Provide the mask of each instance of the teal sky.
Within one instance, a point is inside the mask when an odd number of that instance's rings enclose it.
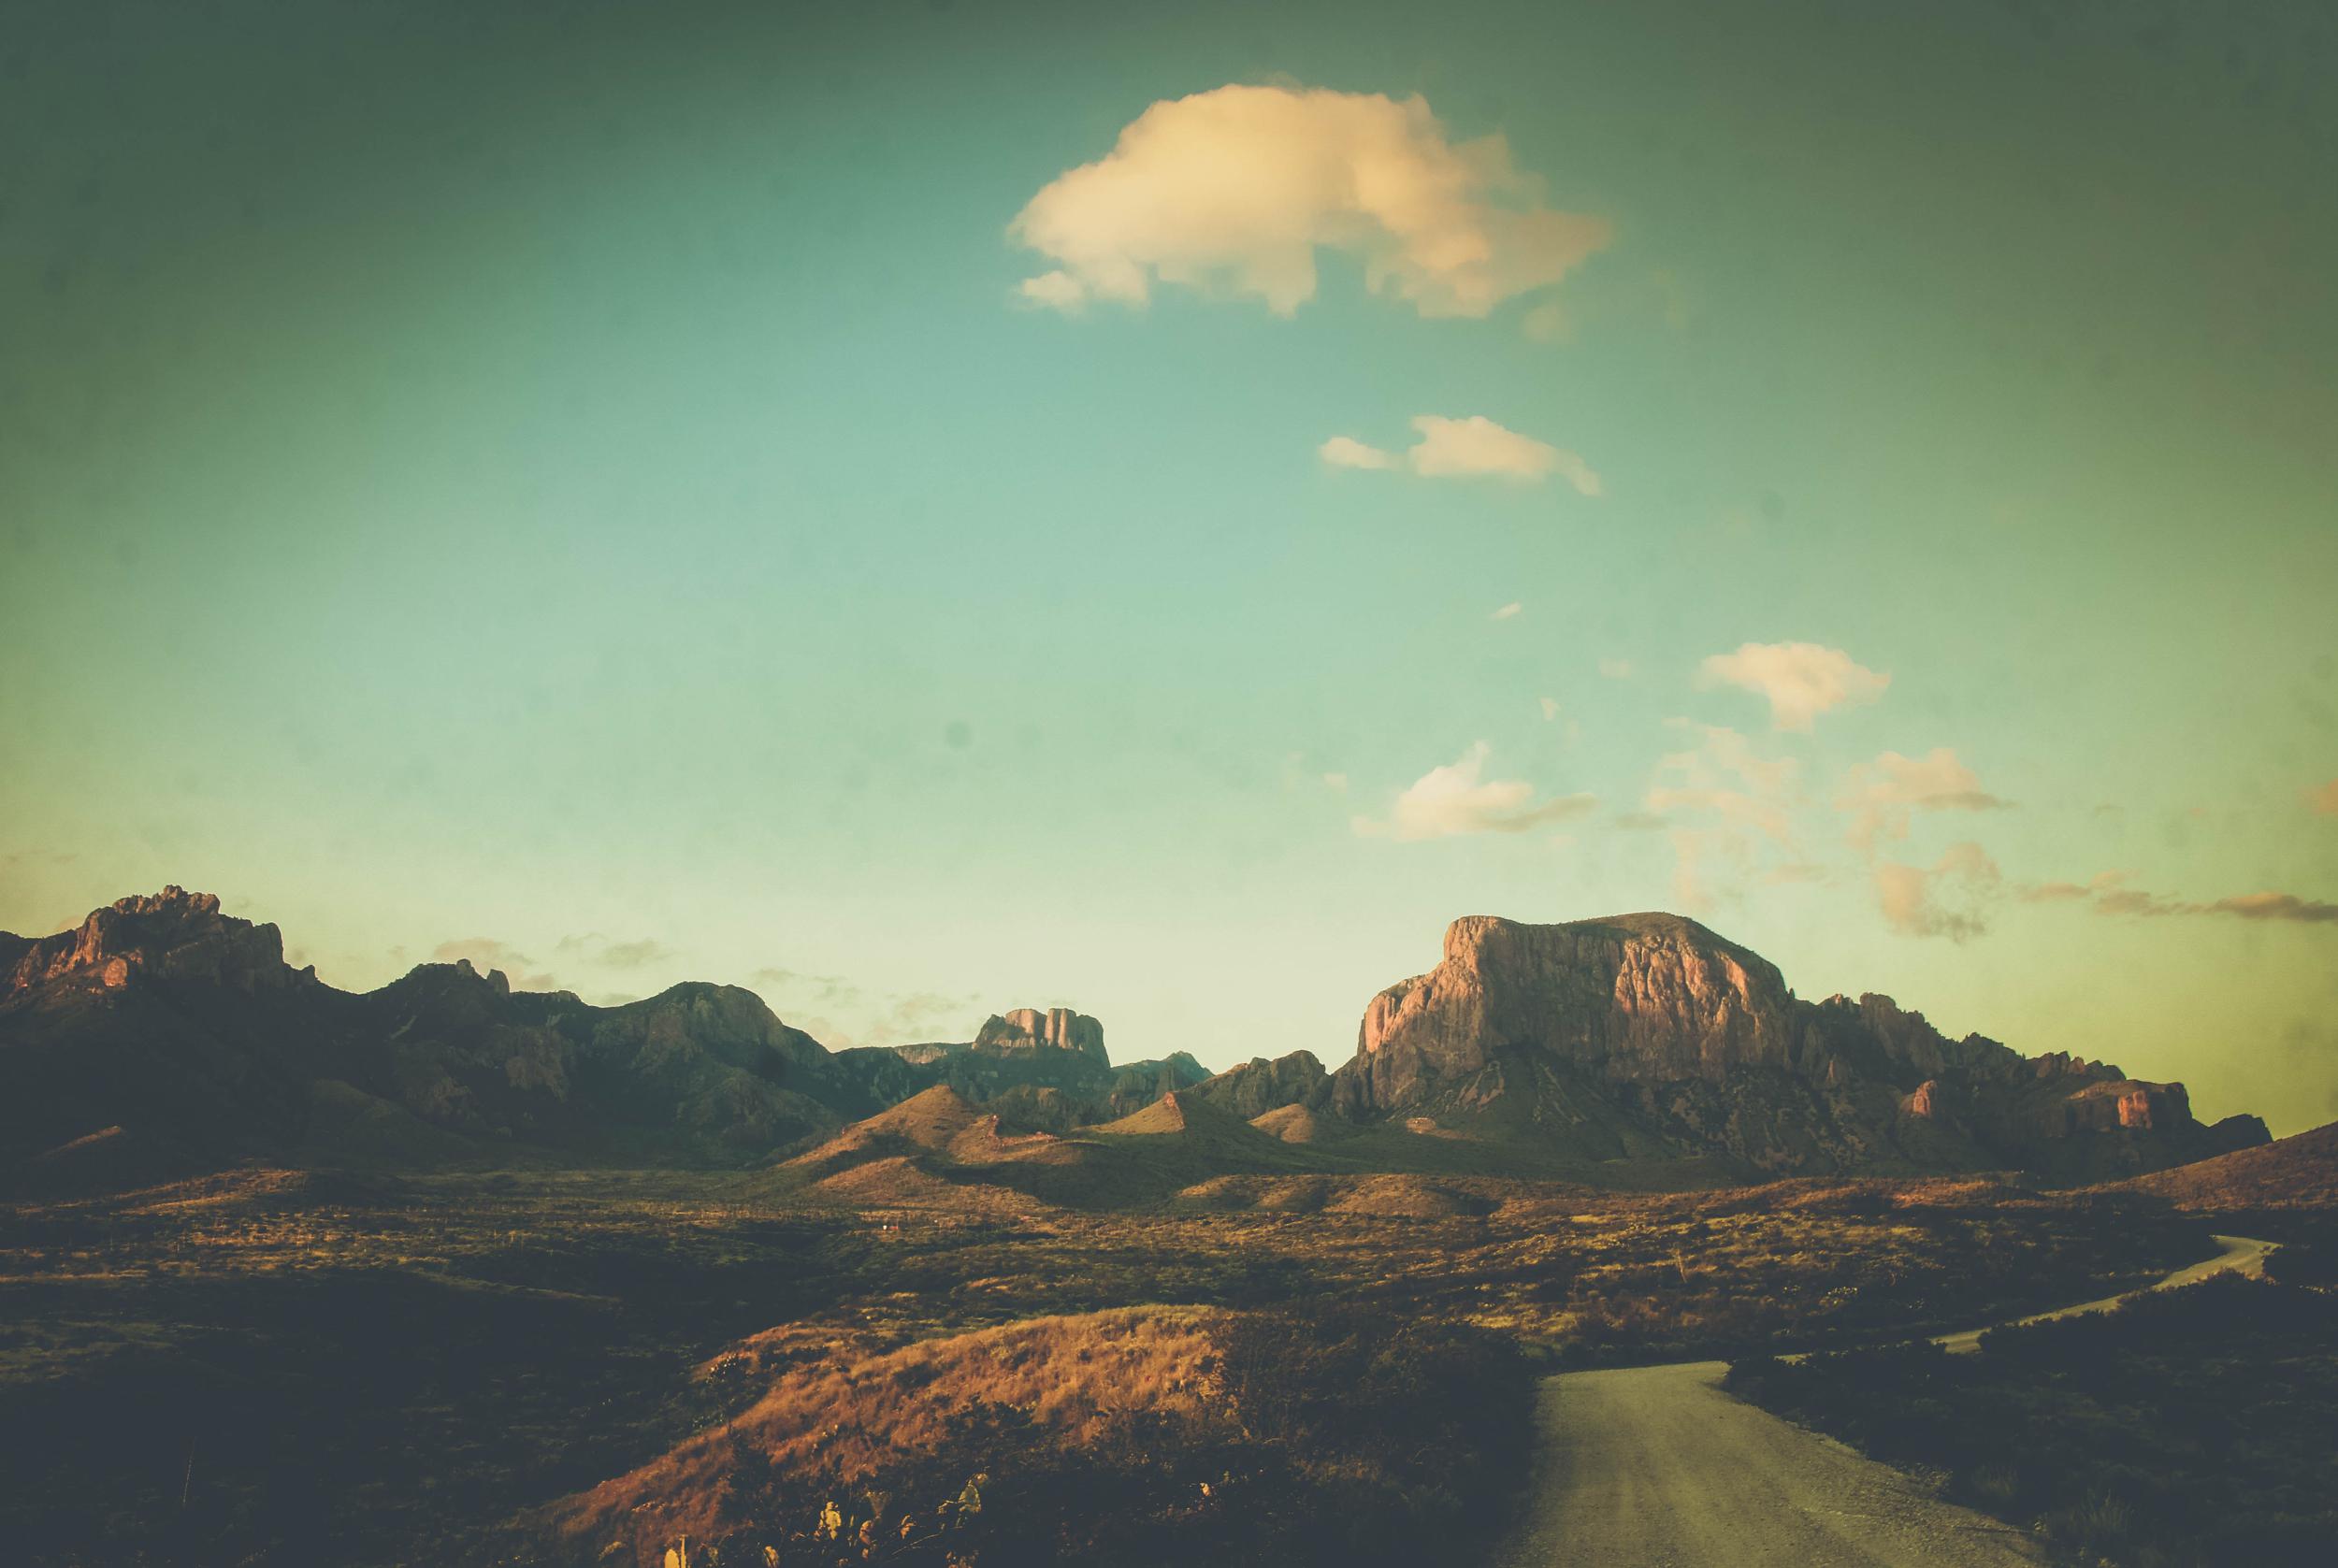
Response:
[[[2202,1115],[2254,1109],[2288,1132],[2338,1115],[2338,17],[2322,7],[1737,5],[1146,7],[892,5],[484,7],[8,5],[0,37],[0,928],[37,932],[166,881],[217,891],[344,986],[371,986],[451,943],[600,1000],[698,977],[743,983],[831,1043],[965,1037],[989,1010],[1065,1003],[1102,1016],[1116,1058],[1190,1049],[1212,1066],[1303,1046],[1342,1059],[1370,993],[1434,963],[1443,925],[1469,912],[1544,921],[1680,907],[1776,960],[1803,995],[1884,990],[1942,1025],[2188,1081]],[[1466,315],[1426,315],[1326,245],[1313,295],[1284,315],[1223,281],[1059,312],[1017,293],[1060,264],[1009,237],[1017,213],[1154,105],[1235,85],[1421,99],[1450,145],[1499,134],[1549,208],[1612,226],[1564,280]],[[1335,435],[1401,453],[1420,415],[1485,420],[1581,458],[1599,483],[1338,468],[1318,453]],[[1704,663],[1751,644],[1823,651],[1880,678],[1797,730]],[[1398,796],[1483,745],[1480,798],[1407,818]],[[1859,825],[1886,753],[1926,764],[1925,792]]]

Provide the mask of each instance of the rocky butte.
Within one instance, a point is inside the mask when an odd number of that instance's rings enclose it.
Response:
[[[1002,1052],[1054,1048],[1078,1052],[1102,1064],[1108,1064],[1102,1025],[1095,1019],[1067,1008],[1051,1007],[1044,1013],[1028,1007],[990,1016],[979,1029],[973,1043],[974,1049]]]
[[[1699,1153],[1726,1155],[1770,1172],[2021,1169],[2084,1178],[2159,1168],[2268,1141],[2259,1118],[2236,1115],[2207,1128],[2193,1118],[2183,1085],[2131,1081],[2114,1067],[2055,1054],[2029,1058],[1978,1034],[1953,1041],[1885,996],[1800,1000],[1768,961],[1681,915],[1643,913],[1557,925],[1530,925],[1481,915],[1453,922],[1437,968],[1383,990],[1366,1006],[1354,1057],[1334,1076],[1333,1104],[1350,1119],[1407,1118],[1533,1137],[1588,1158]]]

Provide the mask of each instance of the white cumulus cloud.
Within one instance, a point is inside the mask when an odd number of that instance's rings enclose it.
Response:
[[[1084,309],[1088,296],[1086,287],[1070,273],[1058,269],[1027,279],[1020,283],[1017,291],[1021,298],[1032,305],[1075,313]]]
[[[1496,476],[1536,482],[1555,472],[1587,497],[1601,494],[1600,478],[1580,455],[1518,433],[1479,415],[1459,420],[1422,414],[1411,422],[1422,439],[1406,453],[1415,472],[1431,477]]]
[[[1422,316],[1484,318],[1506,300],[1551,286],[1612,237],[1608,220],[1549,208],[1538,178],[1517,167],[1501,135],[1453,143],[1425,100],[1287,86],[1229,86],[1154,104],[1123,128],[1104,157],[1064,172],[1035,194],[1009,225],[1010,237],[1055,265],[1022,286],[1026,300],[1071,310],[1096,299],[1141,307],[1162,282],[1261,302],[1284,316],[1315,296],[1319,249],[1355,256],[1371,291],[1408,302]]]
[[[1492,748],[1479,741],[1452,764],[1433,769],[1398,796],[1389,820],[1383,821],[1359,815],[1351,820],[1357,834],[1409,842],[1488,832],[1520,832],[1592,811],[1596,803],[1593,795],[1580,794],[1538,799],[1534,785],[1523,780],[1489,780],[1482,777]]]
[[[1758,693],[1770,703],[1774,729],[1805,732],[1811,731],[1815,715],[1841,707],[1875,701],[1889,684],[1891,676],[1861,667],[1843,651],[1808,642],[1765,643],[1747,642],[1733,653],[1708,656],[1699,667],[1700,685],[1727,684]]]
[[[1345,435],[1332,437],[1316,450],[1323,462],[1335,467],[1378,469],[1406,468],[1429,479],[1494,477],[1537,484],[1555,473],[1586,497],[1603,494],[1600,477],[1580,454],[1519,433],[1480,415],[1459,419],[1423,414],[1411,420],[1420,439],[1402,453],[1393,453]]]
[[[1366,469],[1384,469],[1395,467],[1400,460],[1393,454],[1346,436],[1334,436],[1318,447],[1318,455],[1329,466]]]

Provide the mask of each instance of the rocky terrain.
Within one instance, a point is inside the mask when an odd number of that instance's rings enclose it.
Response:
[[[830,1051],[739,987],[690,983],[620,1007],[593,1007],[570,992],[515,992],[502,972],[428,963],[372,993],[344,993],[285,963],[278,929],[224,914],[215,897],[172,888],[94,911],[79,928],[38,940],[0,934],[0,1172],[32,1190],[60,1190],[253,1160],[382,1169],[556,1165],[734,1168],[782,1160],[860,1119],[942,1086],[1015,1135],[1119,1122],[1171,1095],[1281,1145],[1338,1148],[1346,1163],[1401,1170],[1584,1170],[1705,1158],[1741,1173],[2024,1170],[2073,1183],[2132,1175],[2265,1142],[2256,1117],[2199,1124],[2181,1085],[2134,1082],[2111,1066],[2054,1055],[2030,1058],[1978,1035],[1953,1042],[1885,997],[1801,1001],[1767,960],[1678,915],[1644,914],[1549,927],[1472,916],[1450,927],[1439,966],[1371,999],[1353,1058],[1333,1072],[1304,1049],[1210,1075],[1190,1054],[1115,1066],[1099,1020],[1062,1007],[994,1014],[965,1042]]]
[[[2030,1058],[1978,1034],[1953,1041],[1885,996],[1800,1000],[1769,962],[1681,916],[1650,913],[1542,927],[1481,916],[1454,922],[1436,969],[1381,992],[1365,1010],[1355,1057],[1334,1076],[1332,1103],[1349,1119],[1421,1118],[1442,1127],[1499,1129],[1597,1158],[1719,1152],[1771,1172],[2024,1169],[2060,1178],[2089,1179],[2162,1168],[2266,1142],[2266,1128],[2253,1115],[2204,1126],[2192,1117],[2184,1086],[2130,1080],[2115,1067],[2056,1053]]]

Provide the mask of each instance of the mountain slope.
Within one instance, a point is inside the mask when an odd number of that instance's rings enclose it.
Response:
[[[514,993],[501,972],[480,973],[468,963],[425,965],[373,993],[344,993],[284,964],[279,931],[221,913],[217,898],[173,888],[95,911],[79,928],[44,939],[0,938],[0,1170],[62,1172],[92,1161],[61,1151],[100,1130],[143,1172],[207,1169],[243,1159],[405,1166],[530,1162],[730,1165],[840,1125],[864,1091],[815,1040],[781,1023],[751,992],[689,984],[622,1007],[594,1008],[570,993]]]
[[[2338,1122],[2255,1147],[2240,1150],[2115,1184],[2119,1188],[2155,1193],[2172,1200],[2181,1207],[2198,1210],[2338,1207]]]
[[[1373,998],[1360,1028],[1357,1055],[1334,1075],[1332,1103],[1350,1119],[1425,1119],[1533,1140],[1589,1159],[1692,1153],[1725,1155],[1774,1172],[2022,1168],[2064,1180],[2090,1180],[2181,1163],[2266,1140],[2261,1121],[2239,1116],[2207,1129],[2193,1119],[2183,1086],[2131,1081],[2114,1068],[2057,1054],[2030,1059],[1978,1034],[1953,1042],[1883,996],[1802,1002],[1768,961],[1681,915],[1645,913],[1547,927],[1470,916],[1449,928],[1441,964]]]

